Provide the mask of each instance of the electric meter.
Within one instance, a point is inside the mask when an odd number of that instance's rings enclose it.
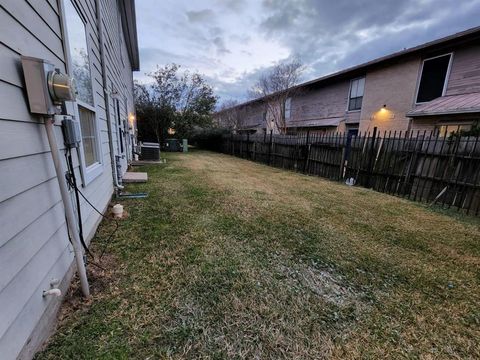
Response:
[[[74,85],[72,79],[68,76],[64,74],[60,73],[59,68],[54,71],[50,71],[48,74],[48,88],[50,95],[52,99],[55,103],[60,104],[65,101],[71,101],[75,100]]]

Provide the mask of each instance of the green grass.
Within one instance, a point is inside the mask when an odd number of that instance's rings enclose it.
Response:
[[[129,186],[128,191],[149,193],[148,199],[123,201],[129,217],[122,221],[115,239],[110,243],[102,265],[109,270],[101,271],[90,265],[93,299],[84,303],[78,301],[78,284],[73,284],[57,333],[37,359],[106,359],[207,358],[211,359],[374,358],[480,358],[480,236],[478,219],[438,210],[390,196],[268,167],[227,156],[206,152],[194,152],[187,154],[169,154],[167,164],[140,168],[149,174],[149,183]],[[98,253],[114,224],[103,222],[92,247]]]

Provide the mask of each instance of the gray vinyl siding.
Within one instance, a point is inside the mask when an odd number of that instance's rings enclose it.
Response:
[[[292,113],[290,121],[286,124],[291,124],[295,123],[296,126],[302,126],[302,122],[312,120],[338,119],[341,120],[345,119],[348,99],[348,94],[350,85],[350,81],[343,81],[338,83],[332,84],[318,89],[310,90],[303,90],[296,96],[292,100]]]
[[[128,120],[129,113],[133,112],[133,76],[131,70],[131,65],[127,53],[123,31],[121,31],[121,21],[119,9],[116,5],[116,0],[101,0],[102,6],[102,29],[104,36],[104,48],[106,60],[108,91],[117,93],[116,97],[119,101],[120,113],[121,120]],[[120,146],[115,100],[112,96],[110,98],[109,104],[111,116],[111,122],[113,134],[113,147],[117,155],[123,155],[117,152]],[[125,158],[121,159],[122,169],[122,175],[127,169],[127,149],[125,139],[124,142],[124,152]]]
[[[479,92],[480,94],[480,46],[476,45],[454,51],[453,61],[447,86],[446,95],[455,95]]]
[[[4,0],[0,6],[0,21],[2,28],[0,35],[0,250],[0,352],[2,359],[15,359],[28,343],[35,344],[46,336],[45,331],[38,333],[36,329],[45,329],[45,322],[51,322],[56,314],[51,310],[60,300],[56,298],[42,298],[42,291],[50,288],[51,279],[68,280],[73,260],[73,253],[69,243],[60,194],[42,119],[29,113],[20,60],[21,55],[43,58],[51,62],[62,71],[66,71],[59,6],[56,0]],[[103,172],[81,190],[99,210],[104,210],[109,203],[113,190],[107,126],[106,109],[102,85],[101,67],[95,0],[77,0],[76,2],[87,21],[87,29],[97,124],[99,128],[102,156]],[[107,60],[108,76],[128,105],[121,101],[123,117],[128,118],[128,112],[133,110],[132,90],[133,86],[131,69],[122,33],[116,25],[119,15],[116,0],[101,0],[104,22],[103,31],[109,39]],[[82,199],[81,205],[85,236],[89,241],[93,236],[101,217]],[[77,179],[81,182],[80,164],[75,150],[73,156]],[[59,147],[64,150],[61,128],[56,126],[55,131]],[[119,52],[123,51],[123,64]]]
[[[249,128],[257,126],[265,127],[266,125],[264,119],[264,113],[266,110],[266,106],[262,101],[257,103],[252,103],[241,107],[239,111],[239,115],[241,120],[240,128]]]

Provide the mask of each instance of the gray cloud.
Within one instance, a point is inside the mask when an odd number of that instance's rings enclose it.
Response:
[[[203,9],[205,10],[195,11],[187,11],[186,14],[189,21],[193,23],[198,22],[202,23],[211,21],[215,16],[215,13],[210,9]]]
[[[214,2],[219,6],[227,10],[236,12],[241,11],[245,9],[247,5],[247,1],[245,0],[218,0]]]
[[[225,47],[225,42],[223,38],[219,36],[216,36],[212,41],[215,46],[218,53],[223,54],[231,53],[231,51],[227,49],[226,45]]]
[[[153,70],[156,64],[162,65],[173,62],[179,63],[185,68],[204,72],[221,97],[244,100],[247,91],[262,71],[288,56],[296,55],[306,64],[305,81],[409,47],[479,25],[480,0],[354,0],[195,0],[168,0],[160,2],[153,0],[137,1],[137,7],[142,73]]]
[[[478,24],[477,15],[480,11],[480,1],[453,2],[449,0],[395,0],[373,1],[361,0],[357,1],[343,0],[330,1],[302,0],[294,2],[283,0],[264,0],[262,4],[268,16],[259,24],[258,30],[273,39],[279,39],[284,43],[308,65],[312,66],[311,72],[317,76],[370,60],[374,58],[450,34]]]

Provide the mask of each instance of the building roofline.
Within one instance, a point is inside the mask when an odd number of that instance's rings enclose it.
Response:
[[[478,26],[441,38],[390,54],[343,70],[308,81],[292,87],[292,89],[302,88],[319,84],[344,77],[351,74],[364,72],[368,69],[405,57],[410,56],[423,51],[433,51],[445,47],[450,46],[461,41],[470,41],[476,39],[480,39],[480,26]],[[216,112],[216,114],[220,114],[225,111],[236,108],[240,108],[244,106],[259,102],[277,94],[275,93],[270,95],[247,101],[236,106],[235,107]]]
[[[128,55],[131,63],[132,71],[136,71],[140,70],[139,53],[137,31],[136,21],[135,0],[119,0],[118,2],[120,6],[121,13],[122,25],[125,37]]]
[[[476,107],[478,108],[465,109],[445,110],[435,111],[415,112],[413,111],[406,114],[409,117],[414,118],[421,117],[425,117],[441,115],[450,115],[471,114],[480,114],[480,108]]]

